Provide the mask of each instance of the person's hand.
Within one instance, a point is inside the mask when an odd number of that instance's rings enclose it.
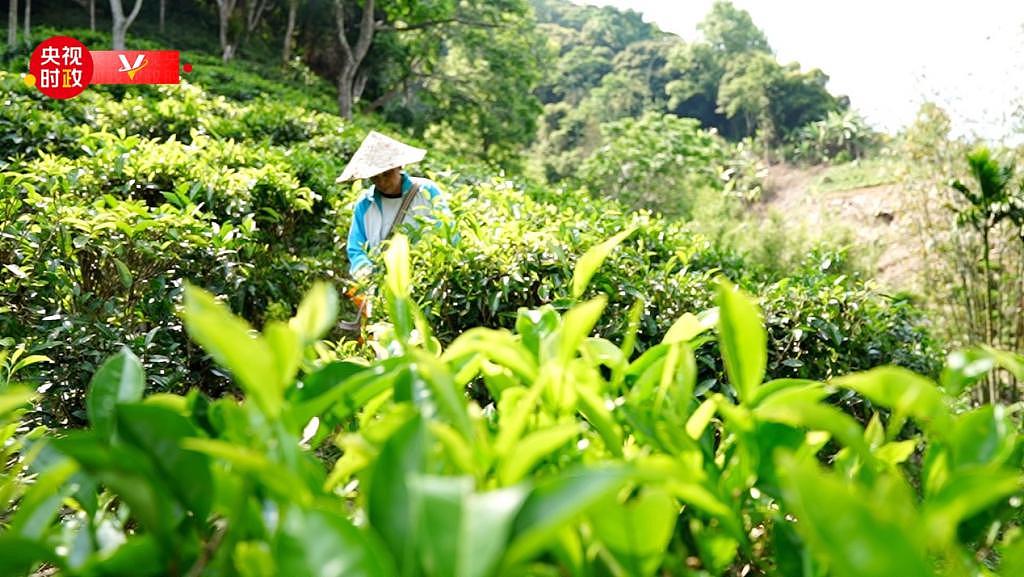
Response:
[[[360,282],[364,281],[373,274],[373,267],[369,265],[363,266],[355,270],[352,275],[354,280]]]

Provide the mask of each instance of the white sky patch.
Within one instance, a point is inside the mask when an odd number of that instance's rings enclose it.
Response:
[[[764,31],[780,62],[799,61],[804,69],[820,68],[830,76],[830,91],[850,96],[853,106],[874,125],[892,132],[912,122],[920,103],[934,100],[951,114],[957,134],[996,140],[1022,140],[1022,118],[1013,114],[1024,104],[1024,0],[860,0],[733,0],[735,5],[750,12],[756,25]],[[608,5],[641,12],[646,20],[691,41],[698,37],[696,26],[710,10],[714,0],[586,0],[587,4]]]

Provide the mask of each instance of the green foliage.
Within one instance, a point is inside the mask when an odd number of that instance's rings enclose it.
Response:
[[[475,155],[487,162],[508,168],[518,166],[519,151],[534,139],[536,132],[536,120],[541,111],[539,101],[531,94],[541,75],[545,53],[532,25],[525,19],[499,26],[498,28],[463,29],[447,48],[443,63],[444,72],[436,80],[426,82],[422,102],[431,106],[431,110],[423,121],[428,125],[424,135],[439,151],[465,155]]]
[[[13,74],[0,77],[13,102],[0,116],[15,119],[35,110],[39,126],[17,124],[30,140],[10,144],[0,207],[0,225],[8,242],[0,244],[6,275],[0,277],[0,332],[24,342],[27,354],[47,355],[54,363],[30,367],[25,376],[44,391],[33,419],[55,426],[80,425],[87,420],[85,387],[104,359],[126,345],[136,352],[147,374],[147,390],[170,392],[196,387],[215,397],[237,389],[189,340],[175,310],[181,305],[186,280],[228,296],[226,303],[252,326],[262,328],[291,316],[301,294],[318,278],[343,279],[346,265],[341,241],[350,220],[349,204],[361,188],[337,186],[333,181],[359,140],[360,127],[308,108],[283,85],[270,97],[235,101],[204,86],[148,87],[122,93],[96,89],[60,105],[29,90]],[[625,335],[636,296],[647,303],[638,319],[637,351],[655,346],[683,311],[711,306],[710,280],[718,269],[773,298],[772,312],[794,326],[773,332],[790,342],[793,329],[803,327],[805,343],[770,361],[770,374],[826,376],[849,369],[847,358],[863,369],[891,360],[930,372],[936,355],[909,303],[887,303],[861,284],[839,280],[839,289],[821,290],[837,279],[833,274],[806,284],[801,278],[777,285],[783,275],[757,267],[685,227],[647,216],[628,216],[622,206],[573,191],[530,189],[509,181],[441,173],[448,161],[433,153],[423,167],[453,194],[454,221],[414,241],[413,294],[442,344],[475,326],[515,327],[519,306],[565,308],[576,255],[636,224],[640,247],[627,249],[592,280],[613,296],[599,328],[605,335]],[[635,181],[605,171],[616,166],[596,153],[586,166],[612,185],[592,188],[602,196],[620,187],[625,200],[649,184],[665,194],[650,200],[670,213],[695,203],[703,214],[757,188],[739,183],[756,180],[756,159],[739,160],[722,142],[684,119],[649,115],[638,121],[621,120],[622,142],[609,141],[607,156],[645,165],[631,174]],[[701,357],[702,384],[714,388],[724,382],[724,369],[710,351]],[[824,305],[824,298],[871,311],[862,319],[854,309],[840,316]],[[262,90],[262,83],[242,73],[230,93]],[[363,355],[372,353],[349,340],[317,350],[328,357],[332,348]],[[666,190],[680,160],[689,168],[677,188]],[[679,137],[674,148],[655,134],[660,127]],[[640,63],[659,58],[660,47],[635,55]],[[48,143],[34,133],[69,133]],[[647,157],[647,145],[667,147],[662,155]],[[243,64],[217,65],[226,74]],[[788,301],[804,301],[805,316]],[[850,346],[855,355],[837,354]]]
[[[700,199],[700,193],[707,190],[722,190],[721,168],[726,161],[726,146],[711,134],[701,130],[695,120],[649,113],[637,119],[628,118],[601,126],[604,144],[585,159],[579,169],[580,180],[595,194],[617,199],[629,206],[648,209],[672,216],[687,216]]]
[[[771,49],[765,36],[761,30],[757,28],[748,12],[737,8],[727,0],[716,0],[711,10],[698,27],[706,42],[715,50],[722,53],[739,54],[751,52],[771,53]]]
[[[1021,208],[1022,200],[1017,198],[1010,186],[1013,175],[1014,167],[1009,164],[1002,164],[992,157],[991,151],[986,148],[977,148],[966,157],[971,173],[977,184],[977,191],[959,181],[955,181],[950,185],[964,196],[970,205],[959,214],[962,221],[979,230],[993,227],[1005,218],[1019,225],[1024,223],[1024,215]]]
[[[785,154],[792,160],[814,164],[831,162],[841,163],[863,158],[878,147],[880,137],[857,113],[851,110],[841,112],[831,111],[822,119],[805,125],[793,134],[785,148]]]
[[[698,118],[704,127],[714,127],[724,136],[737,140],[752,136],[768,146],[778,146],[807,123],[824,119],[829,112],[846,109],[848,102],[830,94],[826,88],[828,77],[818,69],[803,72],[798,63],[782,64],[775,59],[762,32],[757,29],[748,13],[733,6],[730,2],[718,1],[700,26],[704,36],[703,42],[676,46],[669,59],[668,68],[672,79],[665,88],[669,96],[669,110],[678,115]]]
[[[1024,327],[1019,324],[1000,328],[1000,319],[1019,316],[1024,289],[1010,271],[1020,271],[1024,266],[1024,211],[1024,183],[1017,185],[1014,176],[1015,168],[1013,164],[1000,162],[987,147],[978,147],[967,155],[967,165],[974,182],[972,187],[959,180],[953,180],[949,186],[959,194],[958,202],[952,206],[961,236],[972,235],[975,242],[970,244],[970,237],[960,240],[958,248],[967,245],[967,255],[975,264],[961,274],[961,294],[966,296],[970,310],[971,332],[980,336],[982,343],[990,347],[997,347],[1005,343],[1015,346],[1024,340]],[[989,378],[984,398],[991,402],[1000,396],[995,380]]]
[[[938,353],[918,309],[907,299],[885,297],[849,272],[843,253],[817,252],[793,260],[794,267],[762,267],[693,231],[692,226],[625,211],[621,205],[577,191],[520,191],[508,182],[497,181],[452,189],[454,219],[437,234],[420,236],[412,246],[412,293],[441,343],[450,343],[460,334],[478,326],[513,328],[520,326],[519,309],[552,305],[562,311],[575,299],[570,280],[574,270],[588,259],[580,256],[626,230],[636,229],[591,279],[591,284],[611,296],[604,316],[597,327],[600,335],[621,341],[631,334],[638,352],[657,346],[683,312],[714,306],[713,279],[721,271],[762,296],[770,338],[768,372],[772,377],[823,378],[892,362],[931,375],[936,374]],[[710,342],[699,356],[702,388],[724,389],[724,367]],[[629,329],[636,300],[644,301],[634,329]],[[459,242],[450,241],[450,229],[459,230]]]
[[[962,571],[996,571],[971,554],[982,547],[1007,550],[1002,569],[1014,568],[1021,490],[1018,437],[1001,406],[954,415],[935,382],[903,369],[883,368],[823,382],[791,379],[762,382],[768,355],[761,313],[752,298],[720,279],[717,312],[681,315],[663,343],[634,358],[627,337],[621,346],[591,333],[608,300],[602,295],[558,313],[549,307],[520,311],[515,332],[477,327],[442,350],[399,329],[384,358],[340,372],[337,364],[285,363],[258,375],[248,369],[257,342],[272,363],[314,344],[333,323],[334,291],[320,285],[308,294],[294,319],[253,334],[209,293],[191,288],[184,298],[185,326],[239,380],[246,397],[210,400],[198,394],[138,397],[116,393],[128,372],[142,369],[127,351],[112,359],[95,379],[89,394],[111,408],[112,437],[91,430],[0,445],[21,454],[33,471],[14,470],[0,486],[10,505],[0,536],[4,573],[27,572],[45,563],[68,575],[403,575],[475,577],[548,574],[735,575],[752,570],[769,575],[960,575]],[[425,338],[430,331],[412,299],[406,238],[398,236],[386,255],[389,321],[396,327],[415,325]],[[694,390],[697,350],[715,327],[738,398]],[[880,409],[865,428],[827,403],[827,398],[843,390],[862,395]],[[609,243],[588,254],[577,285],[614,260]],[[11,424],[30,394],[0,391],[0,419]],[[494,400],[484,411],[460,392],[480,378]],[[342,451],[333,464],[316,458],[332,444]],[[923,466],[907,466],[910,454],[924,454]]]
[[[292,305],[316,277],[339,276],[347,264],[334,239],[348,215],[346,191],[333,182],[358,142],[359,129],[332,116],[302,108],[306,102],[260,99],[240,103],[215,95],[199,86],[147,87],[119,97],[99,89],[60,104],[26,88],[14,74],[1,73],[0,82],[11,91],[0,118],[18,127],[0,152],[6,167],[0,188],[0,259],[5,266],[0,282],[0,332],[24,343],[25,351],[45,355],[56,361],[30,376],[45,391],[36,418],[50,424],[80,424],[86,420],[84,388],[104,358],[125,344],[138,352],[153,389],[165,390],[198,385],[211,394],[219,394],[229,384],[189,342],[175,313],[185,278],[232,295],[232,307],[257,323],[290,315]],[[250,82],[244,73],[237,83]]]
[[[580,164],[609,144],[606,125],[629,120],[642,124],[647,117],[665,115],[699,120],[700,125],[736,142],[755,135],[761,146],[778,147],[804,125],[825,118],[828,113],[845,109],[848,103],[826,91],[828,77],[819,70],[802,71],[797,62],[784,66],[776,61],[762,32],[755,26],[749,14],[727,2],[717,2],[701,26],[705,38],[687,45],[680,37],[651,30],[644,32],[635,26],[636,12],[534,1],[537,16],[548,36],[553,61],[537,92],[545,108],[532,154],[535,171],[553,183],[580,175]],[[646,143],[650,157],[676,146],[670,135]],[[595,39],[587,32],[604,29],[614,20],[621,36],[608,41]],[[743,150],[727,151],[740,164],[745,162]],[[754,183],[739,193],[751,198],[757,195],[746,193],[758,186]]]

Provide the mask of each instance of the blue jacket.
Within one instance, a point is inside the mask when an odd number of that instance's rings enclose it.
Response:
[[[391,223],[384,220],[380,196],[373,185],[356,200],[353,210],[353,218],[347,241],[347,251],[350,263],[350,274],[354,275],[358,270],[373,266],[367,252],[384,241],[381,237],[387,230]],[[418,197],[412,200],[402,224],[408,223],[416,226],[418,217],[429,218],[435,208],[448,213],[447,204],[437,184],[429,179],[412,177],[403,171],[402,176],[402,196],[408,194],[414,182],[419,184]]]

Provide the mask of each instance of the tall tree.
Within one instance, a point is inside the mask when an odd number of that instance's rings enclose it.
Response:
[[[718,90],[718,112],[723,113],[729,118],[739,118],[742,123],[742,134],[752,134],[756,131],[765,142],[773,142],[779,133],[772,112],[772,105],[776,95],[778,85],[783,81],[783,69],[771,55],[761,52],[749,52],[738,57],[727,65]]]
[[[533,22],[524,17],[524,13],[512,11],[517,7],[510,3],[507,10],[495,26],[462,26],[443,44],[443,57],[425,79],[422,101],[432,104],[426,119],[432,130],[447,137],[441,140],[453,142],[455,152],[474,154],[492,164],[513,168],[519,163],[521,148],[534,140],[537,120],[542,110],[538,99],[533,93],[540,78],[542,62],[546,55],[543,39],[534,33]]]
[[[235,43],[230,40],[230,20],[238,3],[238,0],[216,0],[218,12],[219,34],[219,39],[222,55],[222,60],[226,62],[232,59],[235,53],[237,47]]]
[[[247,38],[258,28],[267,10],[272,4],[272,0],[246,0],[240,4],[238,0],[216,0],[219,28],[219,37],[222,54],[222,60],[226,62],[234,58],[238,53]],[[242,7],[241,23],[237,25],[232,25],[233,20],[236,16],[236,11]]]
[[[346,2],[342,0],[334,0],[334,11],[340,55],[340,65],[336,80],[338,95],[339,114],[345,118],[351,118],[355,101],[361,94],[362,87],[357,84],[357,76],[360,67],[369,52],[377,26],[375,22],[373,13],[375,6],[374,0],[365,0],[359,20],[357,40],[351,44],[347,36],[346,13]]]
[[[735,7],[729,0],[716,0],[710,12],[698,26],[704,37],[705,41],[713,47],[717,52],[725,54],[739,54],[752,51],[770,53],[771,49],[763,32],[755,25],[749,12]]]
[[[287,64],[291,57],[293,47],[295,27],[298,11],[302,0],[288,0],[288,8],[287,21],[282,52],[282,59],[283,63]]]
[[[245,33],[246,37],[254,32],[258,27],[262,20],[264,13],[270,4],[270,0],[246,0],[246,22]]]
[[[10,0],[8,20],[8,44],[10,48],[14,48],[17,43],[17,34],[18,12],[17,0]]]
[[[31,44],[31,36],[30,32],[31,22],[31,0],[25,0],[24,21],[24,30],[23,32],[24,40],[27,44]]]
[[[133,8],[130,14],[125,15],[121,0],[110,0],[112,16],[112,45],[114,50],[126,50],[125,40],[127,30],[135,20],[138,15],[142,5],[142,0],[136,0]]]

